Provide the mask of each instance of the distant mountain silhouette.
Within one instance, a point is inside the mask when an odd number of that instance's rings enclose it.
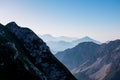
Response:
[[[120,80],[120,40],[117,40],[113,41],[108,42],[110,43],[106,43],[99,45],[101,44],[97,44],[92,42],[86,42],[78,44],[78,45],[71,49],[68,49],[62,52],[58,52],[55,56],[65,65],[66,65],[67,68],[75,75],[78,80],[108,80]]]
[[[59,37],[54,37],[48,34],[45,35],[41,36],[43,40],[45,40],[47,44],[50,48],[51,50],[54,54],[61,51],[64,51],[65,49],[72,48],[79,44],[79,43],[86,42],[93,42],[99,44],[100,44],[100,42],[93,39],[87,36],[79,39],[75,38],[70,37],[72,38],[63,36]]]
[[[72,48],[74,45],[69,42],[61,41],[48,41],[47,44],[49,46],[51,50],[54,54],[60,51],[64,51],[65,49]]]
[[[51,41],[57,41],[55,42],[60,41],[70,42],[77,39],[78,38],[70,37],[63,36],[57,37],[53,37],[53,36],[49,34],[44,34],[46,35],[39,35],[43,40],[47,42],[48,40],[48,42]]]
[[[84,37],[73,41],[71,42],[75,45],[76,45],[83,42],[93,42],[97,44],[101,44],[101,42],[95,40],[87,36]]]

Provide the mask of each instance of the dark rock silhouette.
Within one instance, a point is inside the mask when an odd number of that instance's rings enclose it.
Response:
[[[37,36],[33,31],[27,28],[23,28],[19,26],[14,22],[12,22],[4,26],[0,24],[0,80],[11,80],[9,79],[16,80],[76,80],[76,78],[69,72],[67,68],[52,55],[49,49],[49,48],[44,41]]]

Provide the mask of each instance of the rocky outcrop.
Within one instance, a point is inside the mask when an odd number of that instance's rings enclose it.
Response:
[[[23,28],[19,26],[14,22],[12,22],[6,25],[7,26],[0,25],[0,79],[4,79],[6,80],[10,79],[15,80],[76,80],[74,76],[69,72],[67,68],[56,59],[51,53],[48,46],[47,46],[45,42],[41,39],[31,30],[27,28]]]

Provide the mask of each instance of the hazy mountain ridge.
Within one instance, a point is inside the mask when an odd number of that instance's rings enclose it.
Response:
[[[39,35],[43,40],[47,42],[48,41],[57,41],[55,42],[60,41],[70,42],[77,39],[78,38],[72,37],[61,36],[59,37],[53,37],[53,36],[49,34],[44,34],[46,35]]]
[[[7,26],[0,25],[0,79],[5,80],[10,80],[8,79],[17,80],[76,80],[72,74],[68,71],[66,67],[59,62],[52,54],[49,49],[49,48],[44,41],[37,36],[33,31],[27,28],[23,28],[18,26],[15,22],[12,22],[6,25]]]
[[[47,45],[50,46],[50,49],[56,52],[63,51],[64,51],[65,49],[72,48],[74,45],[69,42],[61,41],[49,41],[48,40]]]
[[[93,42],[98,44],[102,44],[100,42],[93,39],[87,36],[80,38],[81,39],[74,38],[70,37],[72,38],[63,36],[61,37],[54,37],[48,34],[41,36],[43,40],[45,40],[48,46],[50,47],[51,51],[53,51],[54,54],[60,51],[64,51],[65,49],[72,48],[79,44],[79,43],[86,42]]]
[[[71,70],[71,72],[75,75],[78,80],[82,79],[83,80],[90,80],[88,79],[93,80],[119,80],[120,78],[120,74],[116,74],[119,73],[120,73],[120,67],[119,69],[120,65],[119,67],[120,61],[120,40],[114,40],[116,41],[111,41],[111,42],[99,45],[94,43],[90,42],[81,43],[75,47],[71,49],[68,49],[62,52],[57,53],[55,56],[68,67],[69,70]]]
[[[73,41],[71,42],[75,45],[78,45],[79,43],[86,42],[93,42],[97,44],[101,44],[101,42],[95,40],[87,36],[86,36],[84,37],[83,37],[79,39]]]

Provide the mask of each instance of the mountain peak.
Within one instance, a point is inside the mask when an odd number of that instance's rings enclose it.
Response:
[[[14,80],[30,80],[28,79],[35,80],[60,80],[58,79],[65,80],[76,80],[74,76],[68,71],[68,69],[55,58],[50,51],[49,48],[44,41],[37,36],[33,31],[27,28],[23,28],[19,26],[14,22],[10,22],[5,26],[0,26],[0,80],[1,80],[2,75],[4,77],[6,78],[4,80],[9,80],[7,78]],[[12,75],[12,76],[9,75],[13,74]],[[3,80],[3,77],[2,79]]]
[[[82,38],[92,39],[88,36],[84,36],[86,37],[84,37]]]
[[[14,25],[19,26],[15,23],[17,22],[12,21],[14,22],[10,22],[6,25],[9,25],[16,26]]]
[[[85,36],[82,38],[91,38],[89,36]]]
[[[91,37],[87,36],[80,38],[81,39],[89,40],[93,40]]]
[[[100,44],[102,43],[93,39],[88,36],[84,36],[86,37],[81,38],[72,42],[75,44],[78,44],[84,42],[94,42],[95,43]]]

